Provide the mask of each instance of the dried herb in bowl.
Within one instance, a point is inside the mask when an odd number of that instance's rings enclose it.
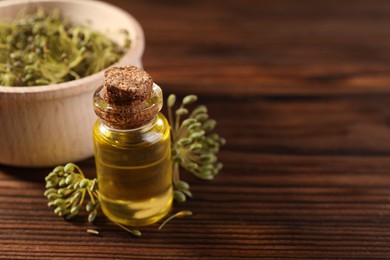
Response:
[[[81,78],[98,72],[118,61],[130,45],[129,37],[125,31],[125,43],[121,46],[101,33],[93,30],[87,26],[75,25],[63,17],[58,9],[48,12],[39,7],[34,14],[29,14],[25,11],[21,12],[12,23],[0,23],[0,86],[35,86],[56,84]]]

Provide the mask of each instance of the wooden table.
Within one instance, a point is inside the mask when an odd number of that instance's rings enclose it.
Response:
[[[243,0],[207,1],[183,0],[157,1],[138,1],[112,0],[111,2],[133,14],[143,26],[146,37],[144,67],[163,88],[166,94],[175,93],[180,97],[192,93],[197,94],[201,102],[209,107],[210,113],[219,123],[217,131],[229,141],[219,155],[225,166],[220,175],[212,182],[199,181],[188,174],[186,178],[191,184],[195,198],[181,205],[175,205],[174,211],[189,209],[195,213],[192,217],[175,219],[159,232],[156,225],[142,229],[143,237],[135,238],[117,227],[100,214],[94,226],[88,225],[83,217],[67,222],[53,214],[44,197],[44,178],[51,169],[25,169],[0,166],[0,259],[166,259],[301,259],[305,258],[326,259],[379,259],[390,258],[390,1],[380,1]],[[93,158],[78,164],[91,176],[95,172]],[[94,236],[86,232],[87,228],[98,229],[101,235]]]

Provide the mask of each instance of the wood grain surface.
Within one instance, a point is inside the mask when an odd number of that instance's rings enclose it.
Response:
[[[191,93],[198,94],[201,103],[208,105],[211,114],[218,122],[218,132],[229,141],[219,154],[225,166],[220,175],[212,182],[198,181],[187,174],[186,179],[191,183],[194,199],[175,207],[174,211],[190,208],[195,214],[191,217],[172,220],[161,232],[156,225],[144,228],[142,237],[134,238],[111,223],[100,213],[94,226],[88,225],[82,217],[69,222],[55,216],[47,206],[44,196],[44,177],[51,169],[31,169],[0,166],[0,259],[390,259],[390,1],[365,1],[253,0],[197,1],[193,0],[109,1],[133,14],[143,26],[147,38],[143,65],[167,94],[176,92],[180,97]],[[79,163],[89,176],[94,176],[95,168],[93,158]],[[86,228],[100,230],[100,237],[87,234]]]

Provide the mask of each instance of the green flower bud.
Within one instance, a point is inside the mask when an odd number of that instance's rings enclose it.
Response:
[[[61,198],[61,196],[59,194],[55,193],[51,193],[46,197],[50,200],[55,200]]]
[[[54,188],[55,187],[57,183],[51,182],[53,181],[50,181],[46,182],[45,188],[47,189],[50,188]]]
[[[59,186],[62,187],[66,186],[66,181],[65,183],[66,179],[61,179],[59,182]]]
[[[65,205],[65,200],[64,200],[60,198],[57,199],[53,201],[55,202],[53,202],[55,206],[60,206]]]
[[[207,120],[205,123],[204,121],[203,128],[206,132],[210,132],[210,131],[214,130],[214,127],[215,129],[217,123],[216,122],[215,120],[211,119]]]
[[[192,124],[197,122],[197,120],[193,118],[188,118],[184,120],[183,119],[182,125],[184,126],[188,126]]]
[[[51,188],[47,189],[44,193],[44,196],[47,197],[51,194],[53,193],[57,193],[57,190],[53,188]]]
[[[208,111],[206,106],[202,105],[201,105],[197,107],[196,107],[191,114],[190,118],[191,117],[195,117],[194,116],[200,113],[207,113]]]
[[[89,201],[86,206],[86,211],[88,212],[92,212],[90,211],[94,210],[94,203],[93,205],[92,201]]]
[[[56,166],[58,167],[54,168],[53,172],[59,175],[60,176],[62,176],[64,173],[64,167],[62,166]]]
[[[69,201],[70,201],[71,204],[76,203],[82,196],[82,192],[78,192],[76,193],[71,197]]]
[[[138,230],[132,230],[132,233],[131,231],[132,235],[137,236],[138,236],[138,237],[142,235],[142,233]]]
[[[188,110],[185,108],[181,108],[177,109],[175,113],[176,113],[177,116],[181,116],[186,115],[188,114]]]
[[[180,181],[180,180],[174,183],[176,188],[180,190],[188,190],[190,189],[190,185],[186,182],[184,181]]]
[[[209,138],[214,141],[217,142],[219,142],[221,138],[220,137],[218,134],[214,133],[210,135],[209,134]]]
[[[95,220],[97,213],[97,211],[95,210],[93,211],[90,213],[89,212],[88,218],[88,222],[91,223]]]
[[[174,199],[179,202],[184,202],[186,201],[186,197],[185,194],[180,191],[176,191],[178,190],[174,191]]]
[[[80,182],[76,182],[73,186],[73,190],[74,188],[75,190],[79,188],[80,186]]]
[[[176,100],[176,96],[173,94],[169,95],[169,96],[167,100],[167,106],[169,107],[173,107],[175,104]]]
[[[216,169],[217,167],[218,171],[222,169],[223,168],[223,164],[220,162],[216,164]]]
[[[74,172],[75,166],[75,164],[71,163],[69,163],[65,165],[64,170],[65,172],[70,173]]]
[[[72,191],[66,188],[62,188],[58,189],[57,193],[62,196],[65,196],[72,192]]]
[[[200,155],[200,160],[205,163],[212,163],[216,162],[217,158],[215,155],[216,154],[208,153],[206,154],[204,154]]]
[[[215,168],[213,164],[209,163],[202,165],[201,170],[202,171],[210,170],[210,171],[214,169]]]
[[[92,184],[90,188],[91,193],[92,192],[98,189],[98,181],[95,177],[95,179],[93,179]]]
[[[197,96],[195,95],[189,95],[185,97],[184,98],[182,102],[184,105],[188,105],[193,103],[197,101]]]
[[[45,179],[46,183],[48,181],[50,181],[55,178],[57,177],[56,173],[52,172],[50,173],[48,173],[50,174],[46,176]]]
[[[195,143],[191,145],[189,149],[191,150],[189,151],[196,152],[197,152],[202,149],[202,144],[200,143]]]
[[[189,144],[193,141],[189,138],[182,138],[178,140],[177,143],[179,145],[184,146]]]
[[[201,170],[201,172],[199,174],[203,176],[212,175],[212,172],[214,171],[210,170]]]
[[[68,190],[74,190],[74,185],[75,184],[71,183],[66,187]]]
[[[193,162],[189,162],[189,163],[184,164],[184,166],[187,170],[191,171],[195,170],[199,168],[199,165],[197,163]]]
[[[180,163],[178,164],[182,163],[182,159],[178,156],[174,156],[173,158],[173,162],[176,163]]]
[[[190,139],[195,140],[196,140],[204,136],[205,135],[205,131],[201,130],[200,131],[191,133],[189,137]]]
[[[204,180],[210,180],[214,179],[214,176],[212,175],[206,175],[200,174],[196,176]]]
[[[66,177],[65,182],[68,186],[70,184],[74,181],[75,177],[74,175],[70,175]]]
[[[89,182],[89,180],[88,179],[84,179],[80,181],[79,186],[81,188],[86,188],[88,186]]]
[[[63,214],[63,209],[61,207],[57,207],[54,209],[54,213],[59,216],[62,216]]]
[[[79,214],[79,211],[75,211],[72,213],[70,213],[65,216],[65,219],[69,220],[73,218]]]
[[[54,213],[59,216],[63,216],[69,213],[69,211],[63,206],[59,206],[54,209]]]
[[[70,213],[79,212],[80,208],[80,206],[78,205],[74,206],[72,206],[70,210]]]
[[[62,179],[60,178],[55,175],[54,176],[50,176],[52,177],[47,179],[49,180],[46,180],[47,184],[49,182],[56,186],[60,181]]]
[[[202,125],[201,124],[201,123],[196,121],[196,123],[194,123],[188,126],[187,130],[190,132],[199,131]]]
[[[211,147],[215,146],[215,144],[214,140],[213,140],[207,136],[202,140],[202,141],[204,145]]]
[[[192,198],[192,193],[188,190],[182,190],[182,191],[187,197]]]
[[[206,121],[209,117],[207,113],[200,113],[198,114],[197,114],[193,117],[196,119],[201,122],[202,122]]]

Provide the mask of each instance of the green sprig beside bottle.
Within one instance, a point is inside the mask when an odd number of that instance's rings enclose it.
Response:
[[[198,106],[190,113],[187,106],[194,104],[197,100],[197,95],[189,95],[183,98],[182,102],[173,115],[172,110],[176,102],[176,96],[172,94],[168,98],[167,102],[168,108],[168,120],[171,127],[173,167],[173,183],[175,188],[174,197],[178,202],[184,202],[187,197],[192,197],[189,184],[180,179],[180,166],[193,174],[200,179],[208,180],[212,180],[222,168],[222,163],[219,162],[216,154],[219,150],[220,146],[225,144],[225,140],[215,133],[212,133],[216,125],[216,121],[209,118],[207,107],[203,105]]]
[[[58,166],[45,178],[46,182],[46,190],[44,194],[49,201],[48,204],[49,207],[54,207],[54,213],[67,219],[71,219],[79,214],[86,196],[89,196],[90,200],[86,205],[85,208],[88,213],[88,221],[93,222],[96,216],[99,205],[98,186],[97,179],[90,180],[86,178],[80,168],[76,165],[72,163],[69,163],[64,166]]]

